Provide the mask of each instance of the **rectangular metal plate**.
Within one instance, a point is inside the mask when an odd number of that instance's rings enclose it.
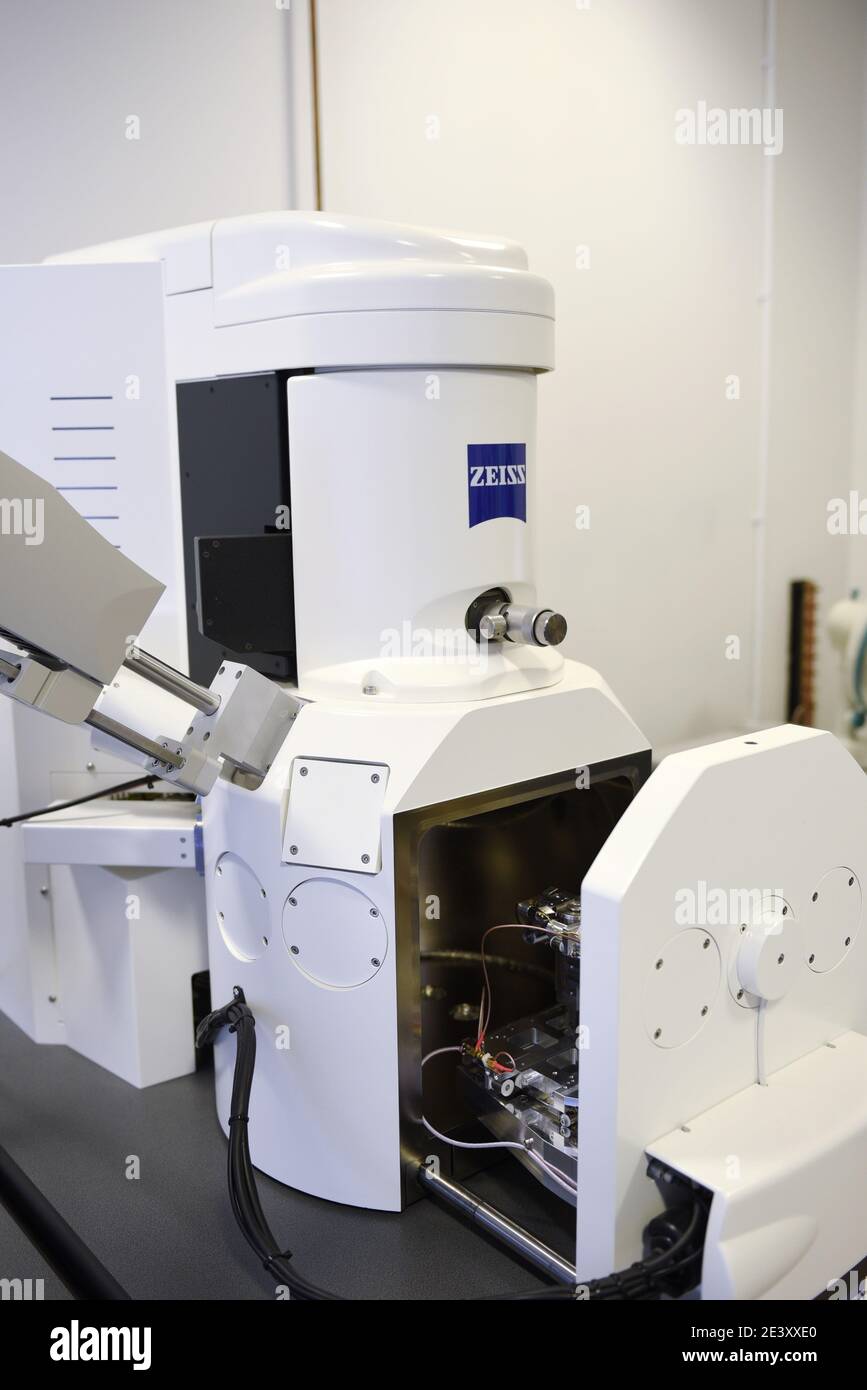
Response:
[[[295,757],[292,767],[289,801],[283,844],[283,862],[372,874],[379,872],[381,865],[381,813],[389,771],[386,765],[314,758]]]

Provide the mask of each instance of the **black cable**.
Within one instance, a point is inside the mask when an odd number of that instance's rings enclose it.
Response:
[[[197,1027],[196,1046],[210,1045],[224,1026],[236,1036],[236,1052],[229,1120],[228,1183],[232,1210],[244,1237],[267,1271],[280,1282],[286,1285],[298,1301],[347,1301],[341,1296],[311,1283],[291,1266],[291,1251],[281,1250],[262,1211],[249,1149],[249,1106],[256,1055],[255,1020],[241,987],[234,987],[233,1001],[208,1015]],[[593,1300],[635,1300],[658,1297],[665,1277],[689,1264],[701,1251],[697,1250],[672,1265],[672,1261],[695,1236],[706,1207],[696,1197],[687,1226],[668,1249],[653,1258],[637,1262],[629,1269],[595,1280],[482,1299],[481,1301],[546,1301],[577,1300],[579,1290]]]
[[[231,1204],[237,1222],[246,1240],[265,1268],[277,1281],[286,1285],[297,1300],[308,1301],[341,1300],[339,1295],[318,1287],[299,1274],[290,1264],[291,1254],[281,1248],[270,1229],[261,1207],[249,1149],[248,1123],[249,1102],[256,1055],[255,1020],[240,987],[235,987],[233,1002],[209,1015],[199,1026],[196,1039],[198,1047],[210,1043],[224,1025],[236,1035],[236,1057],[229,1120],[228,1181]]]
[[[39,1189],[4,1149],[0,1147],[0,1205],[6,1209],[25,1235],[57,1274],[75,1299],[120,1301],[130,1299],[128,1294]]]
[[[6,827],[57,811],[61,811],[99,798],[108,797],[121,792],[128,791],[147,784],[150,789],[158,779],[152,776],[141,777],[62,802],[0,820],[0,828]]]

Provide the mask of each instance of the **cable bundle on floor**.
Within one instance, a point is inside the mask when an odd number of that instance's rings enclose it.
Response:
[[[208,1015],[197,1028],[196,1046],[210,1045],[225,1026],[236,1036],[236,1053],[229,1121],[228,1182],[233,1213],[244,1237],[270,1275],[288,1288],[293,1298],[304,1301],[345,1301],[342,1296],[317,1286],[298,1273],[291,1264],[291,1252],[281,1249],[267,1222],[260,1203],[249,1149],[249,1106],[256,1055],[255,1018],[240,987],[233,988],[233,1001]],[[569,1287],[561,1286],[493,1297],[494,1301],[639,1300],[658,1298],[665,1290],[666,1281],[696,1261],[700,1254],[701,1227],[706,1213],[698,1198],[692,1206],[683,1231],[665,1249],[623,1271]],[[492,1300],[481,1295],[482,1302]]]

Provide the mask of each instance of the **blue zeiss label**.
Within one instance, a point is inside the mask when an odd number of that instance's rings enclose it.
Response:
[[[526,522],[526,443],[508,443],[504,444],[468,444],[468,486],[470,527],[498,517],[510,517]]]

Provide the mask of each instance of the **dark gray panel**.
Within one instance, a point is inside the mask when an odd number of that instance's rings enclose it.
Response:
[[[286,372],[267,373],[179,383],[177,390],[178,429],[185,584],[190,674],[196,681],[208,686],[224,656],[243,662],[264,673],[282,679],[295,679],[294,621],[284,650],[264,653],[241,646],[237,650],[213,641],[199,631],[197,611],[195,539],[260,535],[277,531],[278,508],[290,508]],[[291,540],[285,549],[289,586],[292,582]],[[251,611],[251,629],[256,615]]]

